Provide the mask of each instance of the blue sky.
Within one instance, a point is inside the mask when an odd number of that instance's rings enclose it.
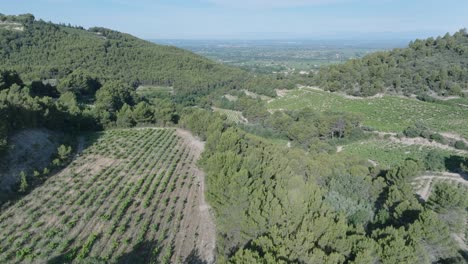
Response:
[[[142,38],[151,39],[163,38],[196,39],[214,38],[227,39],[298,38],[391,38],[395,37],[408,38],[422,37],[454,31],[468,26],[468,0],[289,0],[13,0],[1,0],[0,13],[9,14],[32,13],[38,18],[48,21],[69,23],[86,27],[103,26],[132,34]]]

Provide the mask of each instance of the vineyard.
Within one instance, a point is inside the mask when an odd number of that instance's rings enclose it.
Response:
[[[197,259],[209,262],[213,262],[215,230],[203,195],[203,174],[195,165],[203,148],[202,142],[196,141],[188,132],[172,129],[131,129],[127,130],[113,130],[88,136],[88,147],[67,167],[0,215],[0,263],[40,262],[59,263],[86,260],[92,260],[116,263],[174,263]]]
[[[241,123],[248,123],[248,120],[243,116],[242,112],[238,111],[231,110],[212,107],[213,111],[221,114],[226,116],[228,121],[238,124]]]
[[[292,90],[280,98],[272,100],[268,105],[269,111],[286,110],[296,110],[306,108],[322,112],[332,111],[335,112],[348,112],[362,114],[364,119],[364,125],[371,127],[380,131],[391,132],[400,132],[419,121],[423,121],[431,130],[441,132],[454,132],[464,137],[468,137],[468,108],[460,106],[456,104],[442,104],[430,103],[408,98],[404,98],[396,96],[387,96],[372,98],[350,98],[339,94],[321,91],[322,90],[304,88],[299,90]]]

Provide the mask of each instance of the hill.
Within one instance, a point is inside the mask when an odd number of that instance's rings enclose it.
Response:
[[[361,59],[351,60],[343,64],[330,66],[322,69],[314,78],[314,83],[324,89],[331,91],[344,91],[355,96],[370,96],[384,92],[390,92],[408,95],[412,94],[421,95],[439,95],[443,96],[454,95],[462,95],[467,92],[468,86],[468,35],[465,28],[452,35],[447,34],[443,37],[412,41],[408,47],[385,52],[376,52]]]
[[[88,30],[81,27],[74,27],[35,20],[33,15],[10,16],[0,15],[0,64],[5,68],[19,72],[24,80],[28,81],[35,80],[62,79],[68,76],[78,69],[83,70],[102,81],[113,80],[122,80],[135,86],[142,85],[156,85],[173,86],[178,93],[184,95],[203,95],[216,88],[225,87],[234,88],[242,84],[248,77],[246,73],[236,68],[228,67],[181,49],[168,46],[157,45],[137,38],[130,35],[108,29],[95,27]]]

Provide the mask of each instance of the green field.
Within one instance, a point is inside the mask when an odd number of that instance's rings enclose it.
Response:
[[[400,165],[405,159],[412,158],[410,159],[424,160],[427,155],[430,151],[437,151],[447,158],[451,156],[457,156],[460,155],[452,151],[440,149],[419,145],[404,145],[386,140],[372,139],[373,140],[356,142],[343,146],[342,152],[348,154],[377,162],[380,167],[387,169]]]
[[[304,89],[292,91],[284,97],[275,100],[269,103],[268,107],[272,110],[284,109],[285,110],[295,110],[307,107],[319,111],[332,111],[362,113],[364,120],[364,124],[378,130],[388,132],[400,132],[417,121],[422,121],[432,130],[440,132],[454,132],[468,138],[468,108],[456,105],[442,104],[423,102],[418,100],[393,96],[386,96],[379,98],[356,99],[352,98],[347,98],[339,94],[331,93],[318,90]]]

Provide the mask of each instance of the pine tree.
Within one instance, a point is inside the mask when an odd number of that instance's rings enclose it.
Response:
[[[19,191],[23,193],[26,192],[29,187],[29,185],[27,181],[27,176],[25,172],[23,170],[20,174],[20,186]]]

